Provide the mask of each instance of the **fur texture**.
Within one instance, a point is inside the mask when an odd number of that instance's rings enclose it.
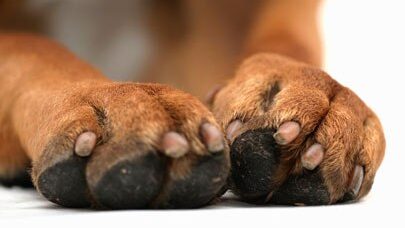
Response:
[[[165,208],[198,207],[206,204],[226,190],[224,186],[230,169],[230,158],[234,158],[228,185],[235,193],[249,200],[266,192],[262,201],[286,204],[331,204],[347,199],[359,199],[370,191],[377,170],[383,159],[385,147],[384,133],[377,116],[350,90],[337,82],[319,68],[322,64],[321,44],[317,27],[317,12],[320,1],[277,0],[271,1],[238,1],[222,0],[215,4],[179,0],[172,4],[157,0],[150,10],[149,25],[161,52],[155,55],[144,70],[144,80],[172,84],[196,96],[161,84],[123,83],[112,82],[88,64],[80,60],[59,44],[39,36],[23,34],[0,34],[0,178],[9,180],[32,168],[32,180],[37,189],[52,202],[73,207],[95,206],[113,208],[130,208],[161,207]],[[43,22],[33,20],[30,28],[15,25],[12,18],[21,16],[23,1],[15,5],[7,1],[1,1],[0,21],[3,28],[42,31]],[[90,131],[96,135],[96,144],[89,157],[78,157],[74,150],[79,135]],[[291,121],[299,124],[299,132],[287,144],[265,138],[279,131],[280,126]],[[304,168],[300,158],[315,142],[323,147],[322,161],[310,170]],[[187,148],[187,152],[171,158],[162,141],[166,134],[174,132],[175,148]],[[230,124],[237,120],[241,128],[233,129],[227,142],[215,129],[219,129],[225,134]],[[208,98],[213,113],[195,97],[203,98],[210,88],[215,88]],[[208,124],[211,133],[204,132],[203,124]],[[357,167],[365,173],[358,178]],[[360,186],[359,191],[354,191],[352,186]],[[222,148],[214,152],[208,148]],[[261,166],[255,170],[257,160]],[[246,180],[246,176],[258,179]]]

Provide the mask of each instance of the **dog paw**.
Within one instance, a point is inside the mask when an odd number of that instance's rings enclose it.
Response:
[[[64,100],[63,107],[59,107],[58,111],[51,112],[47,118],[48,123],[37,137],[47,139],[39,158],[34,158],[32,176],[34,184],[40,193],[52,202],[69,207],[85,207],[92,206],[104,208],[193,208],[205,205],[216,197],[226,182],[230,165],[228,147],[219,126],[212,115],[195,97],[165,86],[150,84],[108,84],[77,93]]]
[[[385,144],[382,128],[377,117],[353,92],[335,81],[323,71],[281,56],[266,54],[259,54],[250,58],[243,63],[232,80],[214,95],[212,106],[214,115],[225,130],[230,145],[231,163],[230,185],[232,190],[243,199],[249,202],[300,205],[319,205],[359,199],[370,191],[377,168],[381,162],[384,154]]]

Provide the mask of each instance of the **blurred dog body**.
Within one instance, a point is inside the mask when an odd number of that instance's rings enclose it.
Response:
[[[293,35],[297,32],[306,34],[300,42],[305,44],[311,42],[311,50],[318,50],[313,55],[314,62],[320,62],[320,44],[313,11],[317,9],[318,1],[309,1],[305,3],[294,1],[265,1],[221,0],[214,3],[204,1],[124,0],[115,1],[103,0],[88,0],[84,1],[72,0],[1,0],[0,5],[0,28],[4,31],[27,31],[43,34],[58,41],[66,46],[80,57],[86,60],[114,80],[132,80],[165,83],[186,91],[201,98],[216,84],[223,82],[234,73],[234,68],[245,55],[252,38],[251,34],[256,30],[275,30],[282,37]],[[271,11],[280,12],[285,4],[290,12],[280,15],[280,19],[269,20],[269,26],[276,29],[265,28],[259,21],[267,20],[263,15],[275,17]],[[297,5],[295,16],[286,20],[286,16],[290,14],[292,4]],[[302,23],[314,25],[306,26],[306,31],[298,31],[295,27]],[[310,22],[301,19],[309,18]],[[199,82],[197,87],[195,80]]]

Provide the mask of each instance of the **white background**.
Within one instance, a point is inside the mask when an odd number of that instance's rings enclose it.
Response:
[[[387,142],[386,156],[378,173],[371,193],[359,203],[347,205],[312,207],[279,207],[271,206],[259,207],[225,199],[217,205],[196,210],[160,211],[98,211],[65,209],[52,204],[41,198],[33,191],[0,188],[0,224],[10,222],[13,227],[17,225],[31,225],[39,223],[60,227],[108,225],[140,227],[168,226],[209,227],[274,227],[278,226],[311,227],[349,227],[386,226],[404,227],[404,203],[405,160],[403,154],[405,149],[404,120],[405,115],[404,108],[405,89],[404,87],[405,67],[404,59],[405,47],[404,43],[405,13],[404,1],[398,0],[385,1],[357,0],[327,0],[322,13],[322,26],[325,40],[326,60],[325,69],[336,79],[356,92],[379,116],[384,126]]]

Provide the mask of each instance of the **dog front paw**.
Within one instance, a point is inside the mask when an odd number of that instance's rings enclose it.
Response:
[[[65,100],[62,107],[49,114],[47,127],[39,130],[42,138],[48,139],[39,157],[34,160],[32,176],[36,187],[42,195],[52,202],[69,207],[83,207],[94,206],[106,208],[193,208],[205,205],[215,198],[225,183],[230,165],[228,148],[222,133],[212,114],[195,98],[180,91],[164,86],[152,84],[111,84],[93,87],[90,91],[81,92]]]
[[[258,54],[245,61],[237,72],[236,77],[218,92],[213,99],[213,113],[226,131],[231,149],[231,187],[234,192],[245,200],[258,203],[272,202],[278,204],[328,204],[344,201],[358,199],[368,193],[371,187],[376,171],[383,158],[385,143],[382,128],[377,117],[353,92],[339,84],[321,70],[277,55]]]

